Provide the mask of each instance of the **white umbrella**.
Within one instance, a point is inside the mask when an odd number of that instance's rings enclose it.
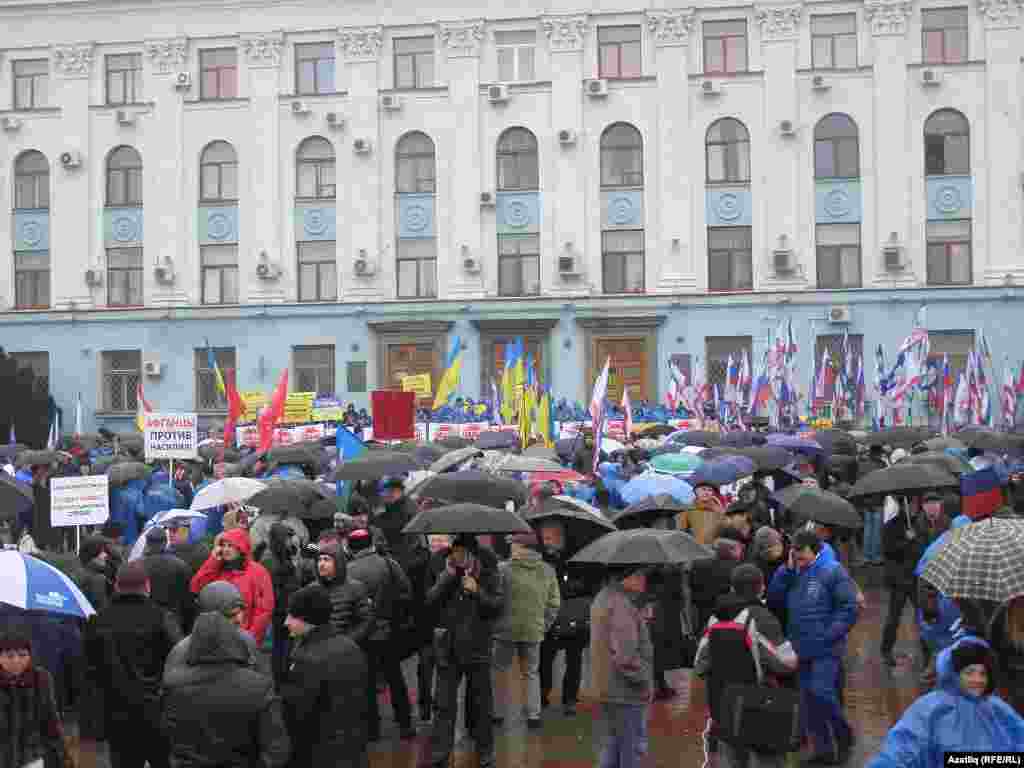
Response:
[[[133,560],[143,556],[145,545],[146,534],[155,527],[162,527],[167,528],[172,521],[190,521],[194,519],[207,518],[206,514],[198,511],[181,509],[171,509],[156,513],[146,524],[144,529],[134,543],[128,559]]]
[[[243,503],[267,487],[265,483],[250,478],[238,477],[231,477],[214,482],[199,491],[195,496],[190,508],[195,511],[233,504]]]
[[[607,438],[603,438],[601,442],[601,451],[610,454],[618,451],[622,451],[626,450],[626,446],[620,442]]]

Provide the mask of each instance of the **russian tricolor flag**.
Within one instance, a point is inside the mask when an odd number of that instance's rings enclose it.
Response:
[[[999,477],[995,469],[991,467],[986,468],[970,473],[965,473],[961,477],[962,512],[974,521],[991,517],[994,512],[1003,505],[1003,497]]]

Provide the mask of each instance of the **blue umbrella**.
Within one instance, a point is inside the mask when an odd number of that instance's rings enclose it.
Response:
[[[737,454],[723,455],[718,461],[735,465],[740,473],[740,477],[752,475],[756,471],[757,467],[754,461],[748,457]]]
[[[647,497],[667,494],[683,504],[693,504],[695,496],[691,485],[673,476],[655,473],[647,473],[631,479],[622,489],[620,494],[625,504],[634,504]]]
[[[781,433],[773,433],[768,436],[768,445],[778,446],[794,452],[809,456],[819,456],[824,455],[825,451],[821,445],[815,441],[794,435],[789,435]]]
[[[0,602],[25,610],[38,610],[86,619],[96,613],[87,598],[69,577],[45,561],[13,550],[0,552]]]
[[[739,478],[753,473],[752,462],[750,462],[751,470],[745,473],[738,464],[721,459],[716,461],[705,463],[694,471],[687,480],[693,486],[703,484],[717,487],[733,483]]]

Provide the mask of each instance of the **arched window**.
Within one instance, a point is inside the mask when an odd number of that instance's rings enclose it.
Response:
[[[624,123],[618,123],[608,127],[602,135],[600,144],[601,160],[601,187],[643,187],[643,146],[641,134],[634,126]]]
[[[846,115],[837,113],[824,116],[816,125],[814,134],[815,144],[814,151],[815,179],[859,178],[859,162],[858,129],[853,120]]]
[[[539,161],[536,137],[529,130],[522,128],[510,128],[501,135],[497,144],[497,190],[502,191],[511,191],[520,190],[529,191],[539,189]]]
[[[141,206],[143,197],[142,182],[142,158],[134,148],[127,146],[122,146],[113,150],[108,157],[107,164],[106,200],[108,206]]]
[[[436,167],[434,143],[430,137],[420,132],[411,132],[402,137],[396,147],[395,189],[397,194],[420,193],[432,193],[436,191]]]
[[[706,158],[707,180],[708,184],[723,183],[748,183],[750,179],[750,145],[749,134],[744,124],[733,118],[722,118],[709,127],[706,138]]]
[[[30,150],[19,155],[15,162],[15,180],[14,209],[49,209],[49,164],[47,159],[40,151]]]
[[[953,109],[942,109],[933,113],[926,121],[924,131],[926,175],[966,175],[970,173],[970,144],[969,123],[962,113]]]
[[[333,146],[328,140],[321,137],[310,137],[303,141],[298,148],[296,155],[296,197],[304,199],[336,199],[335,161],[335,154]]]
[[[238,200],[238,165],[236,153],[232,145],[222,141],[215,141],[207,146],[202,152],[200,162],[201,185],[200,198],[202,202],[233,202]]]

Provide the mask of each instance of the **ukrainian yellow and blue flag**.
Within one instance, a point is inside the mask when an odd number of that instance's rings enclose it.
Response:
[[[462,345],[459,337],[455,337],[452,347],[446,362],[445,369],[439,382],[437,391],[433,405],[433,409],[435,410],[446,404],[454,395],[458,389],[460,382],[462,358]]]
[[[511,424],[517,422],[519,393],[516,388],[516,369],[520,367],[524,351],[522,339],[518,338],[511,342],[507,342],[505,348],[505,364],[502,379],[502,396],[501,413],[504,423]]]
[[[208,367],[213,371],[216,387],[219,394],[226,397],[226,388],[223,376],[217,364],[213,348],[209,345],[209,339],[206,340],[208,360]]]

